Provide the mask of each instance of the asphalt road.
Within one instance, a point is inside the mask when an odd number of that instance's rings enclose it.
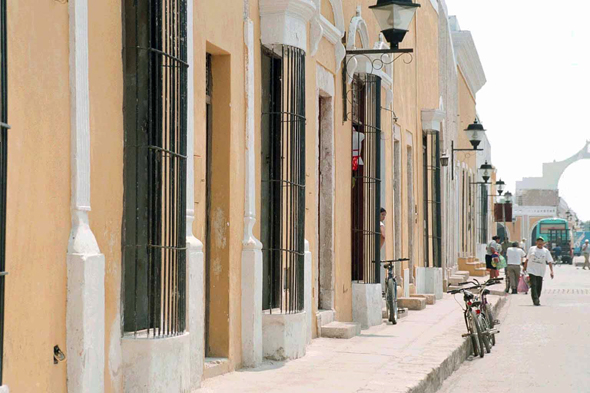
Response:
[[[481,392],[508,393],[526,392],[579,393],[590,392],[590,271],[568,265],[559,265],[555,268],[556,276],[552,281],[547,268],[540,307],[533,307],[530,295],[512,295],[499,316],[501,323],[496,345],[483,359],[478,358],[469,360],[445,382],[439,393]]]

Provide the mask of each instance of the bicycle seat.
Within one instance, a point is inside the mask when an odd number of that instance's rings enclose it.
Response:
[[[468,299],[472,299],[476,296],[474,294],[469,291],[465,290],[464,292],[464,296]]]

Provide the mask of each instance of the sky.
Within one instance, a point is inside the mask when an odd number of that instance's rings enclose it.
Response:
[[[487,83],[477,94],[477,110],[492,145],[492,160],[498,174],[507,184],[507,190],[514,192],[516,181],[525,177],[542,176],[542,162],[560,161],[572,156],[584,147],[586,140],[590,140],[590,40],[590,3],[585,0],[556,1],[542,0],[446,0],[450,15],[456,15],[461,29],[471,31],[486,75]],[[590,221],[590,159],[572,164],[563,174],[559,184],[560,194],[581,219]]]

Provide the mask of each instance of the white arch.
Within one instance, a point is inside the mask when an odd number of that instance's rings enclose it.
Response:
[[[360,34],[362,49],[369,49],[370,47],[369,37],[367,24],[362,17],[361,12],[361,6],[357,6],[356,14],[351,20],[349,25],[347,43],[346,49],[356,49],[356,36],[358,32]]]
[[[311,55],[313,56],[317,51],[322,37],[324,37],[335,46],[336,73],[338,72],[341,66],[342,60],[344,59],[346,51],[342,42],[342,38],[345,33],[344,17],[343,13],[342,0],[329,0],[331,5],[334,17],[334,24],[331,22],[321,14],[321,0],[314,0],[316,4],[317,12],[311,24]]]

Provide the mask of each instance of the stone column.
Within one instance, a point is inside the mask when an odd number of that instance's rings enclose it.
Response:
[[[244,230],[242,256],[242,275],[241,279],[242,291],[241,301],[242,307],[242,367],[255,367],[261,364],[263,355],[262,334],[262,276],[263,272],[262,263],[262,243],[253,235],[253,228],[256,221],[255,160],[254,144],[255,132],[255,108],[254,95],[255,89],[254,84],[255,80],[254,71],[254,41],[253,22],[246,13],[244,21],[244,37],[246,48],[245,60],[246,122],[245,135],[246,139],[245,162],[245,189]]]
[[[69,356],[67,363],[67,387],[69,393],[102,393],[104,389],[105,315],[105,290],[104,286],[105,268],[105,261],[89,225],[88,214],[90,210],[90,147],[88,57],[88,0],[69,0],[70,72],[71,138],[71,193],[72,225],[67,252],[67,298],[66,321],[66,352]]]

